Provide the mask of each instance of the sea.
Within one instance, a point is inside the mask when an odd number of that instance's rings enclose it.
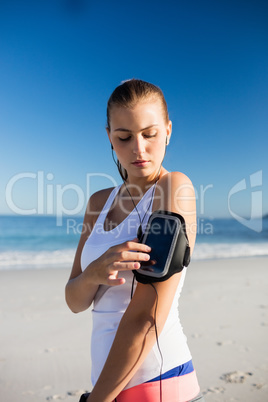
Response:
[[[73,217],[65,216],[59,222],[56,216],[12,216],[2,215],[0,219],[0,270],[55,268],[71,268],[83,226],[83,219],[80,215]],[[198,217],[196,226],[197,236],[196,243],[192,258],[194,260],[220,259],[246,257],[268,256],[268,221],[267,217],[255,222],[251,221],[240,222],[234,219],[208,219]]]

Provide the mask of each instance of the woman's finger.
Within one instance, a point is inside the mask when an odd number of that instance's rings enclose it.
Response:
[[[128,241],[124,243],[116,245],[110,248],[114,251],[114,252],[128,250],[134,251],[149,252],[151,251],[151,248],[145,244],[137,242],[136,242],[134,238],[134,241]]]
[[[125,283],[125,278],[117,278],[117,276],[113,274],[111,274],[107,279],[107,285],[112,286],[116,286],[121,285]]]
[[[150,255],[146,253],[142,252],[124,251],[120,251],[114,255],[114,259],[113,259],[116,263],[117,261],[121,262],[130,261],[132,262],[137,261],[147,261],[150,259]]]
[[[114,272],[114,270],[120,271],[133,270],[139,269],[141,265],[138,261],[132,261],[134,262],[129,261],[127,262],[115,262],[111,267],[111,268]]]

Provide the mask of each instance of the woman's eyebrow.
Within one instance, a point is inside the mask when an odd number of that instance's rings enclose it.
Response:
[[[128,129],[122,128],[118,128],[113,131],[118,131],[132,133],[132,131]],[[153,127],[158,126],[158,124],[155,124],[151,125],[140,130],[141,131],[147,130]]]

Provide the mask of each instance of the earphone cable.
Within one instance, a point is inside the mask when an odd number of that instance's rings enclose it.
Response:
[[[154,326],[156,338],[157,347],[159,352],[161,361],[160,370],[160,376],[159,374],[160,380],[160,402],[162,402],[162,377],[163,361],[163,357],[160,346],[159,342],[158,333],[157,329],[156,318],[158,303],[158,293],[153,283],[150,283],[150,284],[153,288],[156,294],[156,301],[154,315]],[[135,277],[133,276],[131,292],[131,300],[133,296],[134,286],[134,281]]]
[[[156,339],[157,345],[161,360],[160,371],[160,402],[162,402],[162,377],[163,361],[163,357],[160,346],[159,342],[158,333],[157,329],[156,318],[158,303],[158,293],[153,283],[150,283],[150,284],[153,288],[156,294],[156,301],[154,315],[154,324]]]

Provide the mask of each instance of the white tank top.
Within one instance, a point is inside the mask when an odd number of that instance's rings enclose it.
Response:
[[[94,386],[101,372],[106,360],[117,330],[120,321],[131,300],[131,291],[133,276],[132,271],[119,272],[119,276],[126,278],[125,284],[112,287],[104,285],[100,285],[95,297],[92,312],[93,324],[91,342],[91,361],[92,365],[91,374],[92,385]],[[98,218],[89,237],[85,243],[81,256],[81,267],[83,271],[90,263],[98,258],[110,247],[133,239],[137,237],[137,230],[140,224],[140,220],[137,212],[135,209],[116,227],[109,231],[104,231],[104,222],[112,204],[121,186],[118,186],[113,189],[108,198],[105,205]],[[178,314],[178,301],[183,284],[187,268],[183,268],[182,275],[169,314],[163,329],[159,337],[160,348],[163,356],[163,366],[162,373],[187,362],[191,359],[191,355],[187,345],[186,337],[183,333]],[[125,389],[138,385],[160,375],[161,358],[157,345],[155,344],[145,360],[136,373],[127,385]],[[152,211],[152,201],[155,186],[152,186],[144,195],[136,207],[139,212],[144,230]]]

